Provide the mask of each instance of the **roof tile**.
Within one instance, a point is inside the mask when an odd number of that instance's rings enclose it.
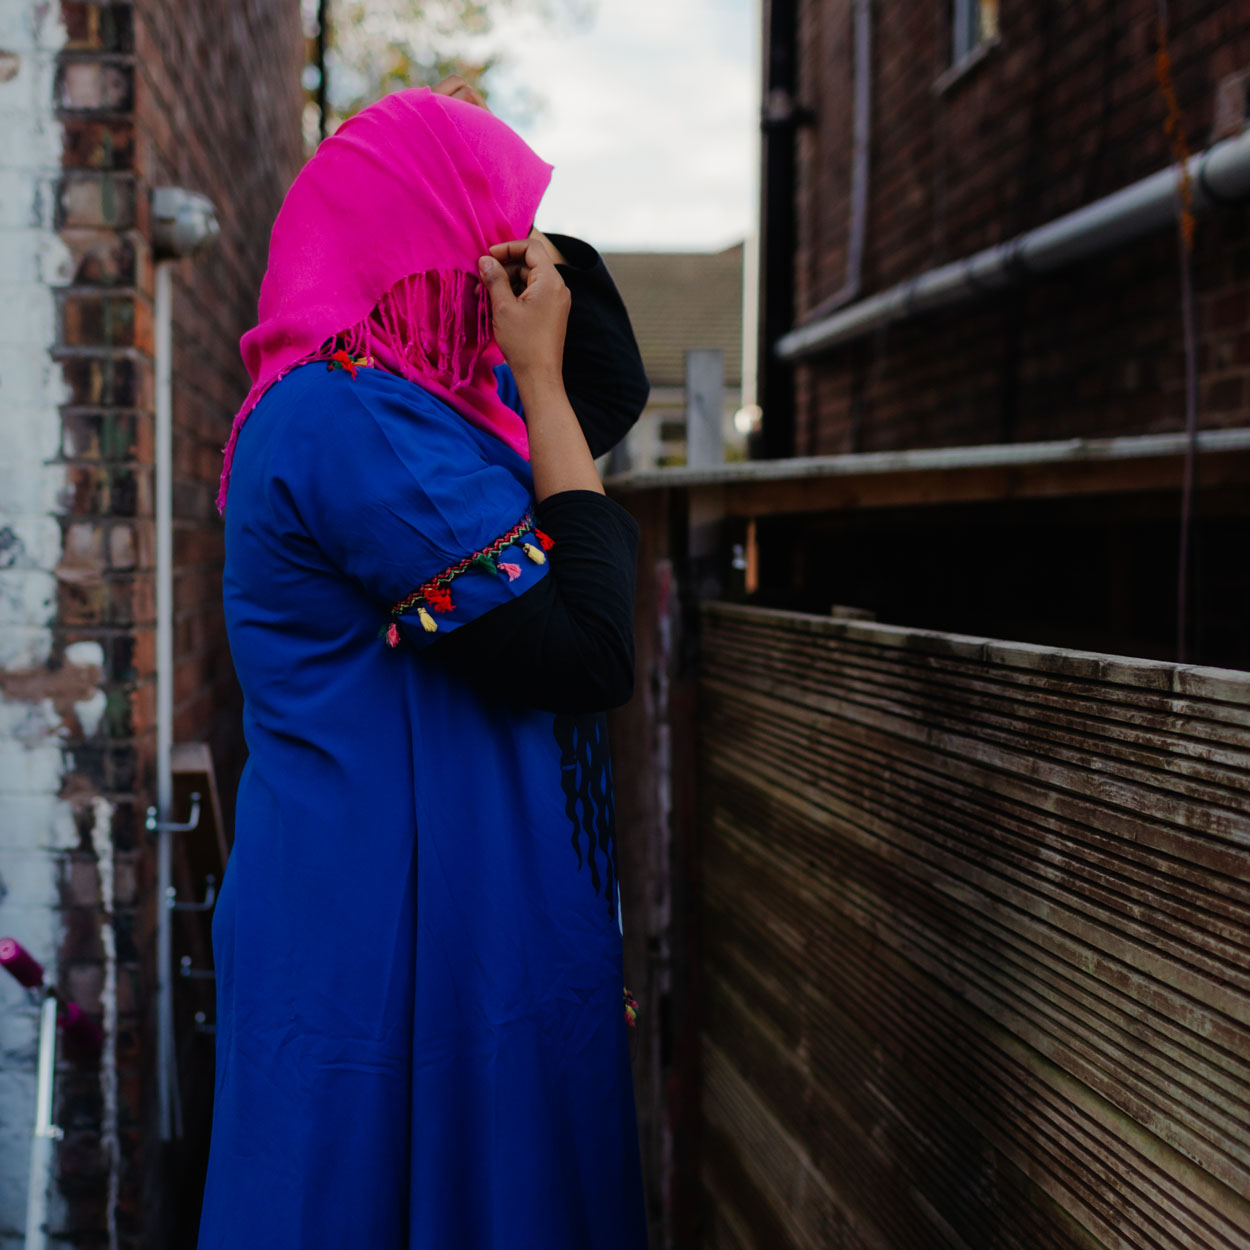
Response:
[[[725,354],[725,386],[733,388],[741,385],[743,247],[742,243],[716,253],[669,252],[665,253],[620,252],[602,254],[628,309],[651,386],[685,386],[685,351],[697,348],[720,348]]]

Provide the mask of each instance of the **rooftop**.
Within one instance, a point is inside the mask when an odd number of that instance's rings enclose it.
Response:
[[[682,387],[685,383],[685,352],[697,348],[720,348],[725,354],[725,384],[732,389],[741,385],[743,246],[739,244],[715,253],[668,252],[664,253],[623,252],[603,254],[628,309],[652,387]]]

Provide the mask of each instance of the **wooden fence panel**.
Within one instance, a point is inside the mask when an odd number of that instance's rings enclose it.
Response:
[[[761,1250],[983,1250],[1246,1250],[1250,1245],[1250,674],[1171,665],[713,603],[704,607],[700,686],[700,846],[702,859],[703,1151],[709,1246]]]

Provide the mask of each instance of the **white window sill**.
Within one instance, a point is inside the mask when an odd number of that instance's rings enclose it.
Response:
[[[934,93],[939,95],[945,93],[972,72],[990,56],[1000,45],[1001,39],[996,36],[981,43],[943,73],[935,82],[933,86]]]

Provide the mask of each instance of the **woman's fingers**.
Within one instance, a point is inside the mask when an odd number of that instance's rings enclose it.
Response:
[[[505,265],[516,261],[532,268],[535,262],[547,258],[543,248],[530,238],[509,241],[491,246],[489,250],[491,256]]]
[[[500,262],[506,270],[514,292],[518,295],[533,281],[535,273],[544,267],[553,269],[554,264],[549,253],[542,243],[532,237],[524,240],[514,240],[492,246],[489,250],[491,256]]]
[[[482,283],[486,288],[493,306],[497,308],[506,300],[504,293],[505,286],[510,288],[510,284],[505,266],[485,256],[479,260],[479,271]]]
[[[568,263],[563,255],[551,240],[534,226],[530,233],[530,239],[538,243],[542,246],[549,257],[555,264]]]
[[[434,92],[463,100],[477,107],[487,109],[486,103],[482,95],[461,76],[457,74],[453,74],[446,77],[433,87]]]
[[[522,259],[510,259],[506,255],[499,260],[507,275],[514,293],[519,296],[524,289],[528,279],[529,270]],[[492,247],[491,252],[495,253],[496,249]]]
[[[519,296],[526,287],[530,271],[520,262],[512,262],[504,265],[514,294]]]
[[[481,279],[487,290],[491,304],[493,330],[496,341],[515,373],[535,371],[546,375],[559,376],[570,297],[562,279],[548,257],[524,253],[517,257],[510,250],[512,243],[491,248],[491,252],[515,257],[510,263],[497,256],[483,256],[479,263]],[[514,291],[508,263],[518,265],[525,284],[519,294]]]

